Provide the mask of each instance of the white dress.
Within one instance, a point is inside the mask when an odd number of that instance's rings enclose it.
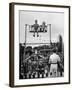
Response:
[[[57,73],[58,67],[58,66],[57,62],[61,60],[60,59],[59,55],[58,55],[55,53],[53,53],[50,57],[49,61],[50,65],[50,75],[48,76],[57,77],[58,75],[58,71]]]

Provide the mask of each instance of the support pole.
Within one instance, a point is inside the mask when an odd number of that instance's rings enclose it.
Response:
[[[27,28],[27,24],[25,24],[25,37],[24,48],[24,59],[25,61],[25,57],[26,45],[26,36]]]
[[[24,62],[25,58],[25,54],[26,48],[26,41],[27,29],[27,24],[25,24],[25,36],[24,47],[24,51],[23,62],[23,66],[25,63]],[[24,75],[24,71],[23,69],[23,73]]]
[[[50,45],[51,43],[51,24],[49,24],[49,28],[50,34]]]
[[[27,34],[27,24],[25,24],[25,44],[26,46],[26,42]]]
[[[25,44],[24,53],[24,61],[25,59],[25,54],[26,48],[26,44],[27,32],[27,24],[25,24],[25,41],[24,46]]]

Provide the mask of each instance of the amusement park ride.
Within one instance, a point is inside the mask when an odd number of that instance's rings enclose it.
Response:
[[[36,66],[34,70],[35,72],[35,74],[36,76],[39,71],[41,72],[41,70],[43,74],[42,77],[45,77],[45,74],[47,78],[48,76],[48,70],[44,68],[46,68],[46,66],[48,66],[46,62],[48,60],[48,56],[46,57],[41,54],[41,52],[39,52],[36,48],[33,54],[27,57],[25,57],[26,53],[25,54],[26,50],[26,48],[27,42],[26,44],[27,35],[27,31],[29,33],[33,33],[33,38],[37,37],[37,39],[40,35],[38,34],[42,33],[43,34],[48,33],[48,29],[49,30],[49,34],[50,44],[51,42],[51,24],[48,24],[43,27],[41,26],[43,25],[38,26],[37,30],[34,26],[27,24],[25,24],[25,40],[24,45],[25,49],[24,50],[23,61],[21,61],[23,66],[25,66],[27,64],[28,65],[29,64],[31,68],[32,68],[32,66]],[[25,79],[29,78],[33,78],[33,74],[32,76],[33,72],[34,74],[33,69],[31,70],[29,70],[30,68],[28,69],[29,66],[26,66],[26,70],[28,70],[28,71],[29,72],[25,72],[21,66],[21,74],[24,79],[27,78]],[[33,58],[33,62],[32,60]],[[42,66],[43,64],[43,68]],[[40,74],[39,75],[40,77]]]
[[[35,26],[27,24],[25,24],[25,41],[26,41],[26,37],[27,31],[28,30],[27,27],[29,28],[29,33],[33,33],[33,37],[36,37],[36,33],[38,38],[39,37],[39,33],[44,33],[42,34],[47,33],[48,33],[48,29],[49,31],[49,39],[51,44],[51,24],[43,25],[45,26],[41,25],[36,29],[35,30]],[[25,42],[25,43],[26,43],[26,42]]]
[[[51,24],[47,24],[44,29],[42,26],[37,26],[39,27],[35,30],[34,26],[26,24],[25,25],[25,41],[24,48],[25,46],[24,51],[23,59],[22,62],[21,60],[22,64],[21,66],[25,67],[25,69],[21,67],[21,74],[23,79],[38,78],[50,77],[49,76],[49,66],[48,62],[50,54],[49,49],[45,49],[45,47],[42,49],[38,50],[37,47],[35,50],[33,47],[32,52],[32,54],[30,55],[26,53],[27,49],[26,48],[27,43],[26,42],[27,32],[32,33],[33,33],[33,38],[37,37],[37,39],[39,37],[39,33],[44,33],[42,34],[49,33],[48,35],[49,35],[49,41],[51,45]],[[46,54],[47,54],[47,56],[43,55]],[[44,53],[41,52],[42,50],[43,52]],[[28,29],[29,27],[29,31]],[[49,32],[48,31],[49,29]],[[36,35],[37,33],[37,36]]]

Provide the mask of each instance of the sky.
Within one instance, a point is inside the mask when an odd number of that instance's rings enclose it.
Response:
[[[33,25],[35,20],[37,19],[38,20],[38,24],[41,25],[44,20],[46,23],[47,24],[51,24],[51,41],[53,42],[57,42],[57,38],[59,34],[62,35],[62,39],[64,36],[64,13],[52,12],[39,12],[35,11],[37,12],[33,11],[19,11],[20,14],[19,15],[20,24],[19,22],[20,32],[19,30],[20,34],[20,38],[19,42],[22,43],[24,43],[25,41],[25,24]],[[29,31],[29,27],[27,27],[27,29],[26,34],[27,32],[26,36],[26,43],[50,43],[50,39],[49,28],[48,26],[47,33],[39,33],[39,37],[33,37],[33,33],[30,33]]]

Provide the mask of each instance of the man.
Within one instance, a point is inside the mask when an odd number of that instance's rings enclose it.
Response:
[[[40,24],[40,30],[43,32],[47,32],[47,26],[45,22],[43,22],[41,26]]]
[[[55,50],[54,48],[53,53],[50,57],[49,59],[50,69],[50,76],[55,77],[59,76],[58,75],[58,63],[60,63],[60,59],[59,55],[56,54],[56,48]]]
[[[38,31],[39,25],[37,20],[35,20],[35,24],[30,27],[34,28],[34,35],[33,35],[35,38],[35,33],[37,33],[37,38],[39,36],[38,33]]]

